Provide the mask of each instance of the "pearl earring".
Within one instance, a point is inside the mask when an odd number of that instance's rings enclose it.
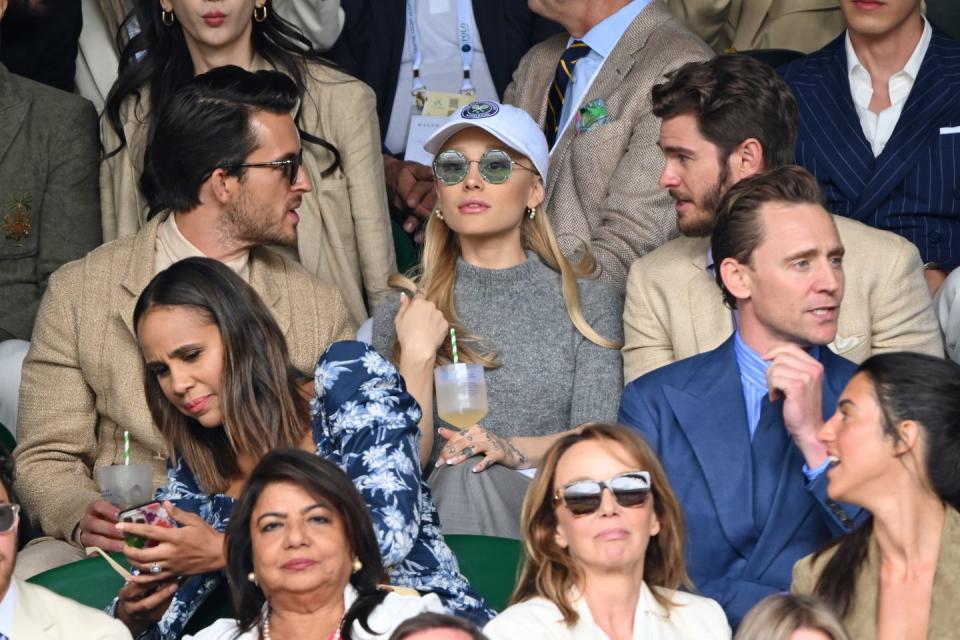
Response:
[[[444,221],[444,217],[440,208],[439,203],[435,208],[433,212],[433,214],[439,219]]]
[[[527,206],[526,211],[530,220],[534,220],[536,213],[536,208],[534,207],[528,207]]]
[[[363,564],[361,560],[357,557],[356,556],[352,564],[352,568],[354,573],[358,572],[363,568]]]
[[[249,582],[251,582],[258,586],[258,581],[256,575],[252,570],[247,576]]]

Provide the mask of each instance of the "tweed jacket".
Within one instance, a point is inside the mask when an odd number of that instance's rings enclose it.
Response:
[[[765,49],[786,49],[806,53],[810,53],[824,46],[842,32],[846,25],[838,0],[667,0],[671,13],[686,24],[689,29],[702,38],[719,54],[730,48],[742,51]]]
[[[10,585],[16,585],[16,605],[13,624],[13,638],[36,640],[131,640],[131,633],[123,623],[96,609],[82,605],[71,599],[59,595],[43,587],[13,578]]]
[[[604,63],[583,100],[584,105],[599,99],[605,101],[609,122],[579,134],[572,121],[552,148],[545,201],[564,253],[573,254],[589,243],[597,260],[599,278],[622,292],[626,283],[627,272],[633,261],[677,235],[673,202],[668,193],[657,185],[664,162],[657,145],[661,121],[651,113],[651,86],[663,81],[664,74],[691,61],[707,60],[713,52],[671,15],[662,0],[653,0],[632,22]],[[562,33],[532,48],[521,61],[503,101],[525,109],[542,127],[545,123],[548,91],[560,58],[567,45],[569,34]]]
[[[0,340],[14,338],[29,340],[37,311],[50,274],[63,264],[82,256],[101,243],[97,194],[97,157],[98,149],[96,115],[91,103],[81,98],[15,75],[0,64],[0,232]],[[25,236],[14,229],[16,213],[10,209],[14,201],[29,198],[26,220],[31,228]]]
[[[136,299],[153,277],[157,228],[165,215],[158,215],[136,235],[116,240],[67,265],[51,276],[49,289],[42,302],[31,346],[23,365],[17,437],[17,491],[24,506],[47,535],[69,541],[88,504],[99,496],[95,472],[100,467],[123,462],[123,430],[130,431],[131,461],[153,463],[156,485],[163,482],[168,454],[164,440],[152,421],[143,392],[143,364],[131,321]],[[311,372],[318,357],[331,342],[352,337],[354,329],[338,290],[318,282],[294,262],[265,248],[254,248],[250,257],[250,285],[261,295],[287,338],[292,364],[302,371]]]
[[[829,345],[832,351],[858,364],[874,353],[889,351],[916,351],[943,357],[943,345],[930,297],[922,275],[919,253],[910,242],[893,233],[879,230],[840,216],[833,216],[846,253],[844,260],[845,290],[840,312],[836,339]],[[624,378],[626,383],[658,367],[716,348],[734,332],[732,313],[723,303],[721,291],[705,265],[710,238],[683,237],[674,240],[633,264],[628,281],[624,314]]]
[[[341,72],[310,62],[305,68],[306,91],[301,108],[301,129],[332,143],[341,153],[341,166],[331,176],[321,177],[321,172],[333,163],[333,155],[320,145],[304,142],[304,166],[313,184],[312,191],[303,195],[297,232],[299,260],[306,270],[321,280],[340,289],[354,323],[360,325],[368,316],[366,302],[372,308],[388,290],[387,277],[396,270],[392,234],[388,213],[374,93],[365,85]],[[105,241],[135,233],[145,223],[148,206],[138,187],[149,128],[149,97],[146,89],[142,89],[139,105],[132,96],[125,102],[121,113],[127,144],[120,152],[103,162],[100,179],[103,232]],[[106,121],[103,126],[104,148],[109,152],[118,147],[119,139]],[[251,70],[271,69],[267,62],[257,56]]]
[[[946,511],[933,587],[933,594],[930,608],[927,637],[931,640],[956,637],[960,622],[960,609],[956,606],[960,598],[960,513],[948,506]],[[842,622],[853,640],[874,640],[877,636],[877,625],[880,564],[879,551],[875,536],[871,536],[868,556],[856,579],[851,608]],[[826,564],[836,551],[835,547],[823,553],[815,562],[812,555],[804,557],[794,565],[791,590],[796,593],[812,594]]]

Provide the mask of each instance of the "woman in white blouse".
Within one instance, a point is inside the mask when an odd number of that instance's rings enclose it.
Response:
[[[684,529],[681,508],[653,451],[639,435],[619,425],[589,424],[578,434],[566,435],[549,450],[523,504],[523,528],[526,559],[511,606],[483,629],[491,640],[523,638],[631,640],[645,638],[675,639],[730,638],[731,632],[721,607],[715,601],[676,590],[689,583],[684,566]]]

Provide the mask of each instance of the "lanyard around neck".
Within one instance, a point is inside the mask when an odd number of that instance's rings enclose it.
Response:
[[[458,38],[463,80],[460,89],[460,93],[468,93],[474,90],[470,75],[473,58],[473,38],[469,16],[471,11],[470,0],[457,0]],[[417,0],[407,0],[406,6],[407,28],[407,36],[413,60],[413,75],[412,92],[420,100],[426,92],[426,88],[420,76],[422,65],[422,54],[420,34],[417,24]]]

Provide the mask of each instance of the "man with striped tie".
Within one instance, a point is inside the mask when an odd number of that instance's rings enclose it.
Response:
[[[623,292],[630,263],[677,235],[673,203],[657,184],[663,161],[656,146],[660,122],[651,112],[650,90],[668,72],[690,61],[709,59],[711,49],[673,17],[662,0],[528,0],[531,11],[561,24],[567,31],[536,46],[523,57],[503,100],[524,109],[543,127],[552,151],[545,201],[565,253],[573,255],[588,245],[597,259],[597,276]]]

